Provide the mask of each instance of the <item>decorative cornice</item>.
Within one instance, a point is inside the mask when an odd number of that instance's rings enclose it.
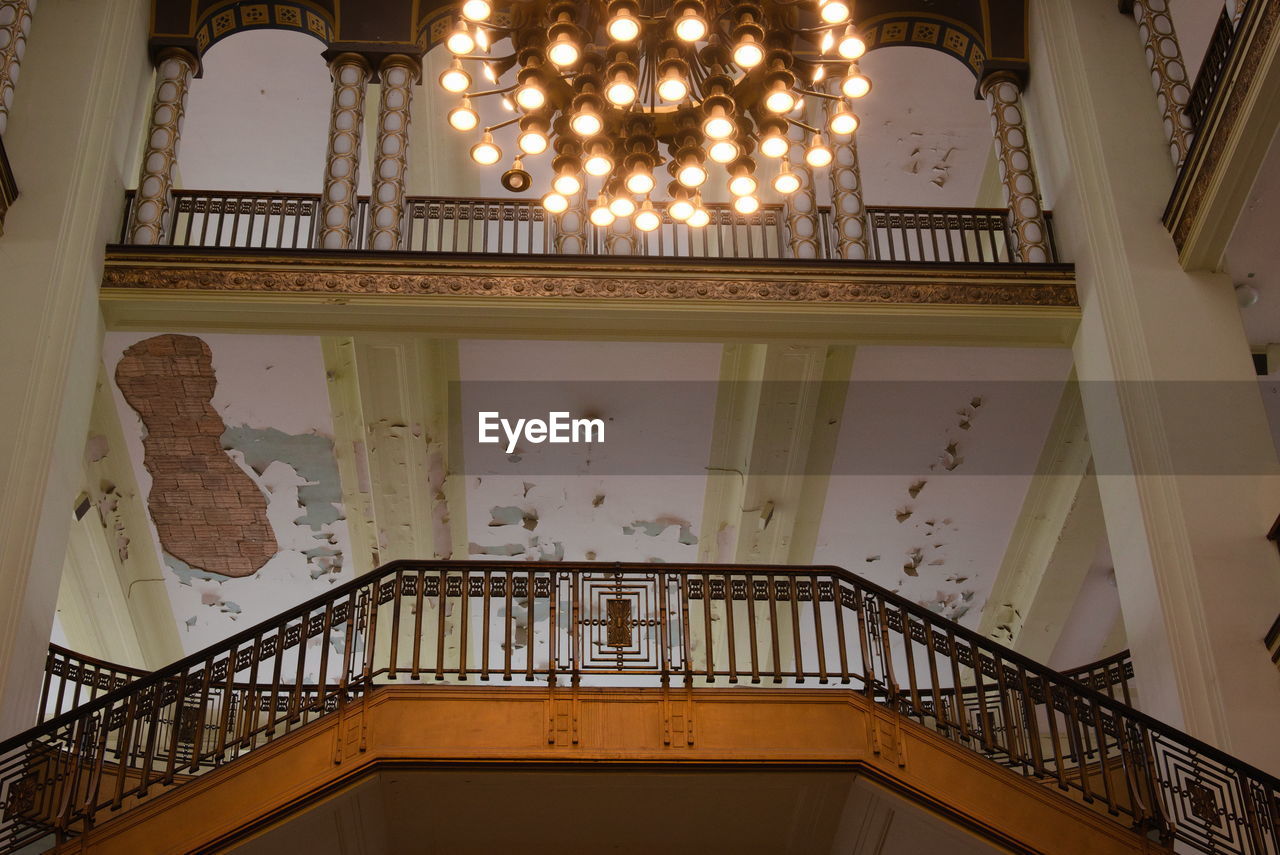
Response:
[[[680,301],[996,306],[1077,308],[1073,270],[1064,266],[1034,265],[910,265],[789,262],[709,267],[665,264],[612,263],[601,258],[522,259],[516,272],[504,272],[500,261],[417,256],[408,261],[363,264],[355,260],[337,265],[320,254],[271,260],[253,256],[183,255],[166,261],[159,256],[121,249],[109,252],[102,287],[122,291],[220,292],[368,297],[387,296],[596,300],[605,301]]]
[[[1206,119],[1199,131],[1186,162],[1178,177],[1173,194],[1165,210],[1163,221],[1181,252],[1202,215],[1205,198],[1210,188],[1216,184],[1221,173],[1232,168],[1224,153],[1245,119],[1245,106],[1253,97],[1257,73],[1277,34],[1277,25],[1280,21],[1280,0],[1254,0],[1247,7],[1238,29],[1236,45]]]

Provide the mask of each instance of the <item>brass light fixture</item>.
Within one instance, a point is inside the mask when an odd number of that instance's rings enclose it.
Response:
[[[832,163],[829,137],[852,135],[860,124],[849,103],[866,95],[872,86],[857,65],[867,48],[850,21],[851,0],[553,0],[468,0],[445,43],[456,59],[440,77],[441,88],[458,98],[448,116],[452,128],[481,135],[470,151],[477,164],[491,166],[504,158],[493,132],[516,124],[516,160],[549,153],[554,178],[542,202],[552,214],[567,210],[569,197],[584,190],[593,201],[590,217],[599,226],[627,216],[643,232],[660,222],[657,172],[664,168],[671,178],[662,206],[670,219],[699,227],[710,222],[699,189],[721,170],[737,213],[746,214],[759,210],[758,186],[765,181],[781,194],[798,191],[802,182],[790,166],[793,155],[817,169]],[[516,117],[482,128],[472,100],[497,95]],[[825,129],[803,121],[807,98],[837,100]],[[756,153],[779,163],[758,179]],[[805,142],[793,146],[787,130],[800,127]],[[828,94],[822,81],[836,76],[839,94]],[[477,92],[472,80],[481,75],[493,86]],[[481,63],[483,75],[469,74],[465,63]],[[503,182],[513,191],[520,182]]]

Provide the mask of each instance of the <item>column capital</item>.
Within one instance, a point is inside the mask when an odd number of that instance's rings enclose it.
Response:
[[[1020,93],[1025,89],[1026,79],[1026,73],[1012,68],[1004,68],[984,67],[984,71],[978,85],[978,92],[984,99],[993,87],[1003,82],[1009,82],[1014,84]]]
[[[332,74],[339,66],[350,65],[356,65],[362,69],[366,77],[371,76],[374,69],[373,65],[367,57],[360,53],[348,51],[334,52],[326,51],[323,55]]]
[[[183,45],[170,44],[153,46],[151,53],[152,66],[158,69],[166,62],[171,59],[179,61],[187,65],[191,68],[193,76],[200,76],[202,69],[202,64],[200,59],[194,51],[188,47]]]
[[[387,70],[394,67],[402,67],[409,70],[416,84],[422,80],[422,64],[421,57],[402,53],[390,53],[381,58],[377,66],[377,73],[379,77]]]

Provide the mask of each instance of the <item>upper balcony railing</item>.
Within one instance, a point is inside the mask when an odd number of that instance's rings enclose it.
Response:
[[[1227,68],[1236,39],[1236,28],[1225,7],[1220,14],[1192,89],[1186,110],[1195,131],[1200,130],[1209,111]]]
[[[852,691],[1016,773],[1061,790],[1103,814],[1199,853],[1280,854],[1280,781],[1065,675],[1054,671],[838,567],[808,567],[403,561],[380,568],[161,670],[141,676],[0,744],[0,853],[12,853],[39,840],[71,838],[106,815],[233,762],[387,684],[417,683],[545,687],[614,686],[692,689],[740,685],[770,691],[804,688]]]
[[[180,190],[173,193],[166,244],[175,247],[275,250],[317,250],[321,196],[313,194]],[[406,201],[401,252],[545,255],[557,253],[554,220],[535,199],[460,198],[411,196]],[[993,264],[1014,262],[1006,211],[997,209],[874,207],[868,209],[866,221],[872,261]],[[648,233],[632,232],[637,246],[630,252],[611,242],[606,228],[586,225],[587,254],[649,257],[777,260],[793,258],[783,205],[765,205],[753,215],[739,215],[726,204],[709,204],[711,222],[699,229],[664,216],[660,228]],[[818,259],[837,260],[834,228],[829,209],[820,209]],[[368,197],[360,198],[355,227],[356,251],[366,251]],[[128,224],[133,195],[127,197],[124,223]],[[128,244],[127,230],[122,230],[120,244]]]

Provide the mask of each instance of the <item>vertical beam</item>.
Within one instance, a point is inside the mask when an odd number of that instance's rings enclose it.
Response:
[[[997,72],[982,80],[981,89],[991,111],[1001,174],[1013,237],[1012,251],[1020,262],[1041,263],[1050,261],[1048,238],[1037,179],[1032,159],[1021,97],[1021,82],[1010,72]]]
[[[1190,84],[1170,10],[1168,0],[1133,0],[1133,15],[1145,48],[1145,53],[1172,161],[1176,168],[1181,168],[1190,150],[1194,134],[1189,115],[1185,112],[1190,96]]]
[[[461,476],[460,437],[451,432],[452,395],[458,378],[456,342],[412,336],[326,338],[323,343],[336,436],[336,448],[357,574],[398,558],[450,558],[466,549],[464,485]]]
[[[5,132],[29,32],[34,8],[34,0],[0,0],[0,136]]]
[[[22,163],[29,187],[40,187],[10,213],[0,251],[7,311],[0,319],[0,453],[0,589],[6,594],[0,600],[0,735],[28,727],[36,707],[75,498],[79,491],[84,446],[100,355],[101,328],[97,301],[103,268],[102,248],[119,230],[119,188],[129,182],[131,144],[146,114],[150,72],[145,43],[149,5],[145,0],[116,0],[108,3],[49,3],[40,10],[40,49],[28,53],[23,64],[23,97],[16,100],[4,142],[11,159]]]
[[[833,136],[833,160],[829,172],[831,191],[835,257],[847,260],[865,260],[870,258],[866,216],[855,132],[846,138]],[[829,124],[831,117],[845,101],[823,99],[825,114]],[[827,85],[828,95],[841,96],[839,78],[831,77]]]
[[[359,54],[341,53],[329,63],[334,86],[321,207],[319,245],[326,249],[346,249],[354,246],[358,200],[357,195],[365,96],[371,71],[368,62]]]
[[[157,58],[156,85],[150,120],[150,128],[133,209],[133,217],[129,231],[130,243],[148,245],[160,244],[164,241],[170,193],[173,186],[182,124],[190,83],[198,66],[198,60],[190,53],[179,48],[168,48]]]
[[[786,219],[791,258],[819,258],[821,250],[819,239],[819,218],[813,170],[803,156],[804,140],[804,129],[790,124],[787,131],[793,151],[797,146],[802,150],[797,158],[788,157],[792,169],[801,181],[800,189],[784,196]]]
[[[400,248],[406,191],[407,163],[409,148],[408,135],[411,116],[411,104],[414,87],[420,76],[420,65],[414,58],[401,54],[390,54],[380,64],[381,83],[372,189],[369,206],[369,248],[376,250],[392,250]]]
[[[1280,680],[1258,640],[1265,634],[1280,598],[1280,563],[1264,537],[1280,503],[1280,470],[1231,284],[1225,276],[1188,273],[1181,268],[1173,242],[1156,218],[1173,181],[1162,132],[1149,108],[1149,85],[1125,22],[1107,23],[1108,0],[1036,0],[1030,16],[1032,55],[1040,58],[1035,92],[1051,173],[1059,177],[1065,232],[1073,236],[1082,314],[1075,357],[1120,598],[1144,709],[1263,768],[1280,769],[1280,745],[1272,738],[1275,710],[1280,704]]]

